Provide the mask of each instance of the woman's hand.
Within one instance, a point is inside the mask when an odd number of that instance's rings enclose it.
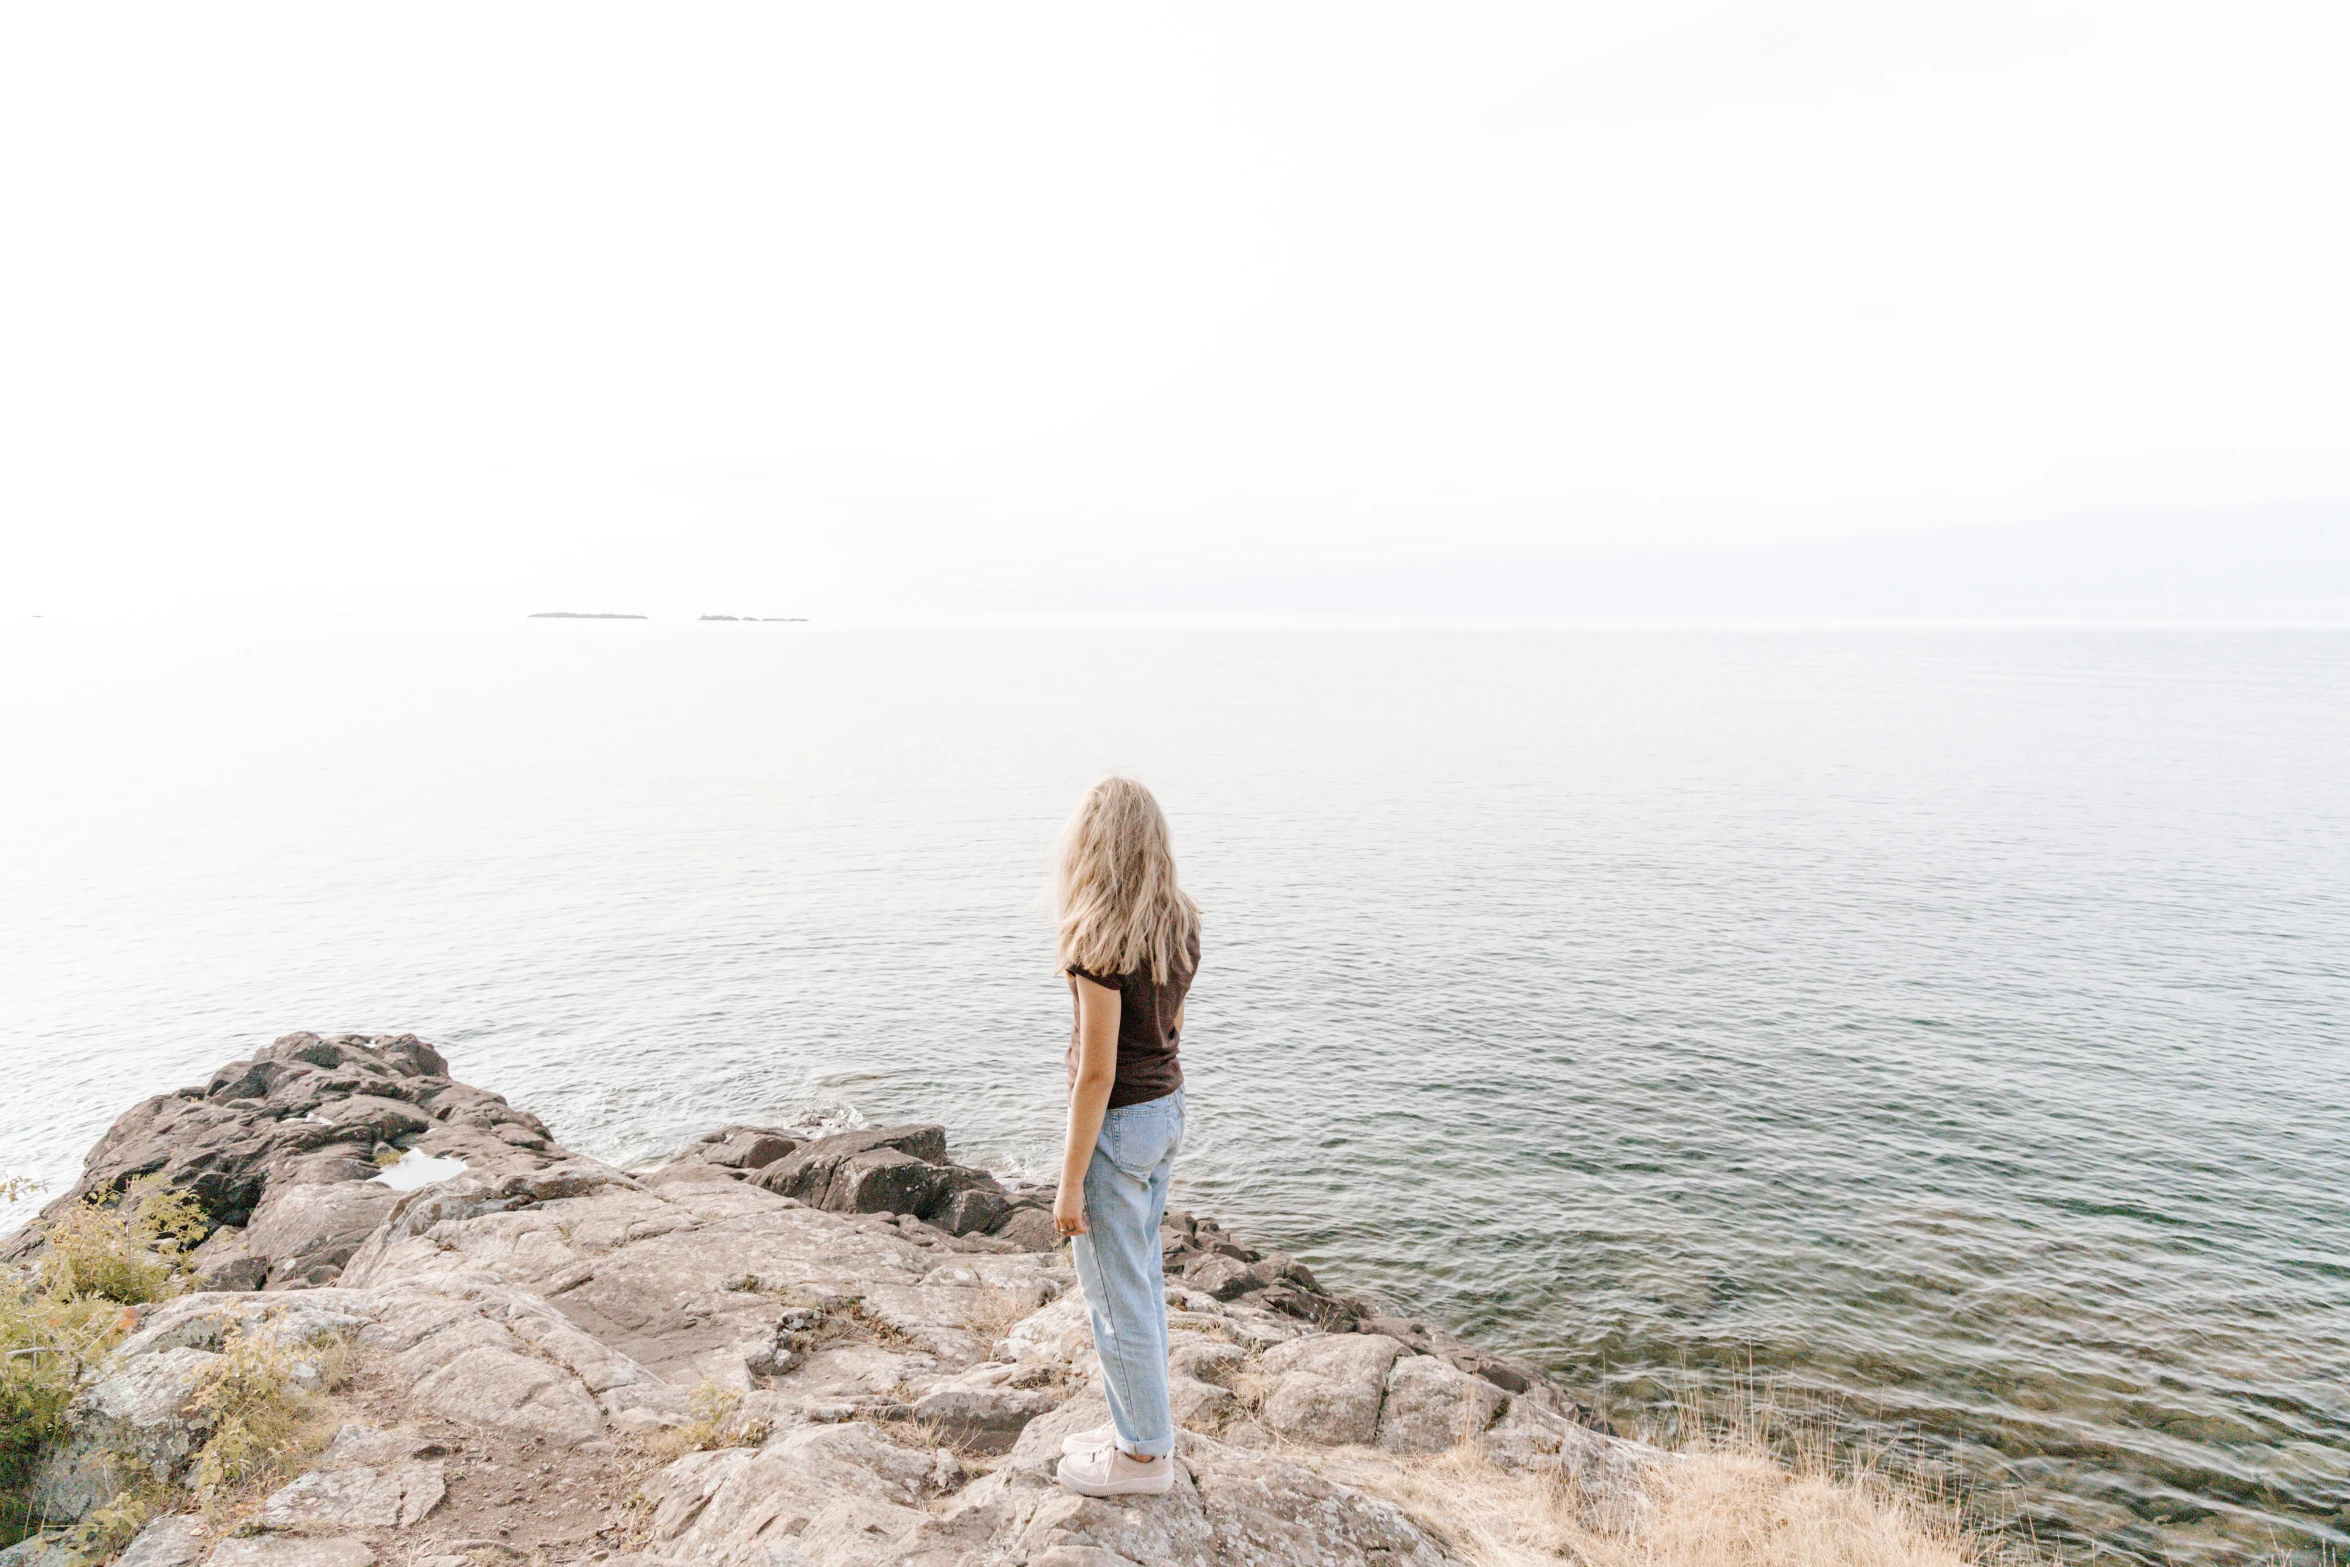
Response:
[[[1057,1192],[1053,1210],[1053,1217],[1057,1233],[1064,1238],[1089,1232],[1084,1211],[1082,1186],[1072,1187],[1064,1183]]]

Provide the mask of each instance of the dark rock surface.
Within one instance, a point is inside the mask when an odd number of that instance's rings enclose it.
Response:
[[[760,1170],[791,1154],[809,1140],[784,1129],[731,1124],[706,1135],[680,1158],[730,1169]]]
[[[956,1235],[997,1227],[1012,1212],[1011,1196],[993,1173],[948,1160],[944,1127],[924,1123],[843,1133],[813,1141],[760,1171],[755,1180],[763,1189],[835,1212],[910,1214]]]
[[[1367,1303],[1327,1291],[1303,1264],[1283,1252],[1262,1253],[1223,1231],[1217,1221],[1170,1209],[1161,1232],[1162,1255],[1169,1278],[1224,1302],[1243,1300],[1313,1323],[1327,1331],[1350,1331],[1373,1310]]]

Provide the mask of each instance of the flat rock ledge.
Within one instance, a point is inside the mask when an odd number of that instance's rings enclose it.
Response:
[[[192,1259],[205,1288],[150,1308],[75,1406],[72,1439],[43,1457],[35,1504],[59,1524],[84,1516],[134,1479],[179,1477],[205,1436],[185,1397],[235,1333],[269,1340],[316,1361],[334,1349],[375,1393],[311,1466],[228,1530],[183,1514],[153,1521],[120,1557],[126,1567],[473,1567],[496,1556],[639,1567],[933,1564],[937,1567],[1303,1564],[1428,1567],[1461,1559],[1431,1526],[1389,1501],[1314,1472],[1314,1451],[1342,1448],[1402,1461],[1466,1446],[1499,1470],[1558,1476],[1596,1528],[1637,1529],[1658,1451],[1614,1436],[1540,1371],[1329,1292],[1295,1259],[1250,1248],[1208,1218],[1172,1214],[1167,1227],[1172,1383],[1181,1431],[1175,1491],[1165,1497],[1088,1501],[1052,1482],[1063,1436],[1107,1419],[1078,1280],[1052,1239],[1044,1197],[949,1160],[943,1130],[927,1125],[813,1136],[807,1129],[724,1126],[665,1166],[627,1172],[564,1151],[536,1118],[450,1078],[443,1056],[413,1036],[294,1036],[190,1089],[136,1106],[92,1151],[73,1199],[153,1174],[194,1194],[217,1227]],[[412,1149],[465,1161],[463,1174],[401,1194],[370,1182],[380,1156]],[[60,1548],[41,1535],[0,1553],[0,1567],[63,1567]],[[19,1260],[38,1252],[38,1227],[12,1247]]]

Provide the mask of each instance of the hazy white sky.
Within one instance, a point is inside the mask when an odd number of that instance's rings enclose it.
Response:
[[[599,607],[797,613],[917,603],[959,575],[1082,556],[1195,569],[1474,550],[1640,544],[2350,495],[2349,8],[2338,4],[1641,4],[1362,6],[15,6],[0,14],[0,613],[74,614],[183,600],[292,609]]]

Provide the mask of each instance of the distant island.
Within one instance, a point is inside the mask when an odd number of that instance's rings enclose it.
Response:
[[[624,620],[645,620],[650,618],[644,615],[619,613],[555,611],[531,613],[527,618]]]

